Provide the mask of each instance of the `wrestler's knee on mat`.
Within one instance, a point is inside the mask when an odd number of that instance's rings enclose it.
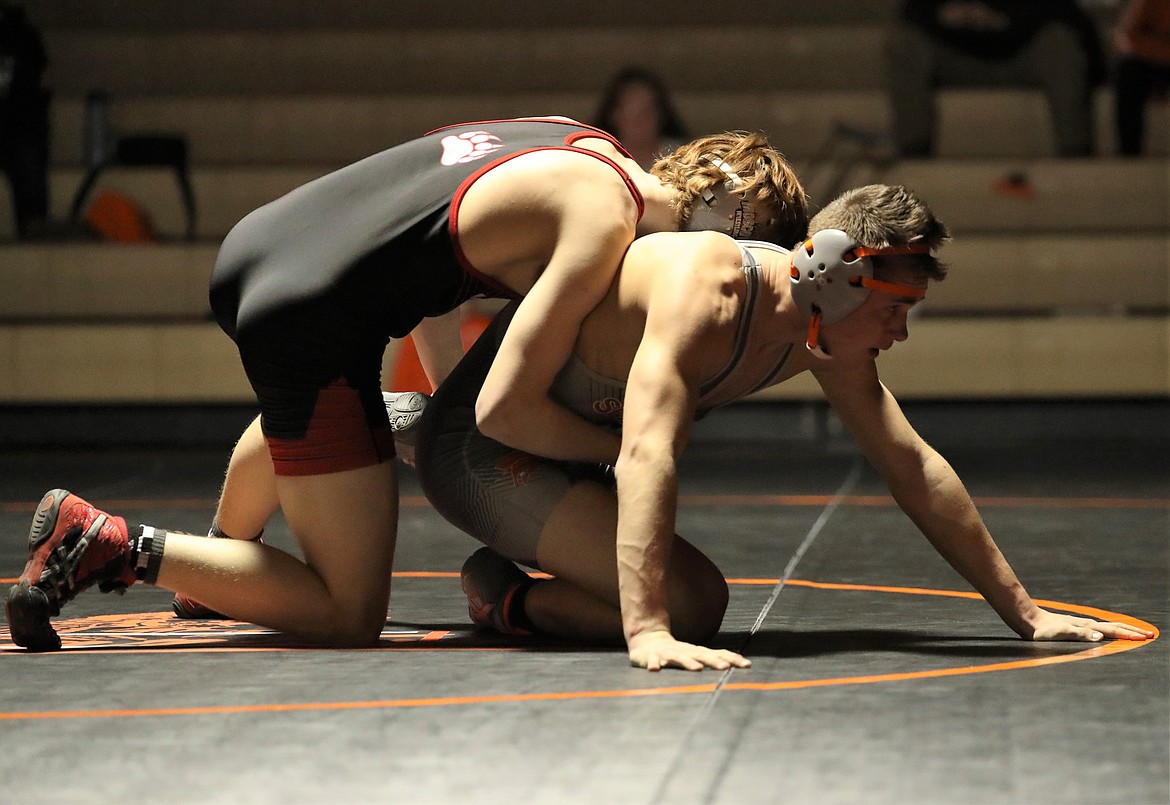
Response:
[[[671,590],[671,618],[672,630],[676,638],[689,642],[701,643],[710,640],[719,630],[728,605],[729,597],[728,586],[722,575],[716,570],[693,575],[686,579],[679,590]]]
[[[378,643],[387,618],[384,612],[379,614],[353,615],[349,614],[320,619],[311,627],[306,637],[316,644],[336,648],[355,648],[368,647]]]

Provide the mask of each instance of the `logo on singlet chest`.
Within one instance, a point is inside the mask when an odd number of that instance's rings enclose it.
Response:
[[[592,407],[593,411],[600,415],[620,419],[624,407],[623,401],[613,397],[607,397],[593,402]]]
[[[474,131],[445,137],[440,141],[443,151],[440,162],[443,166],[450,166],[469,162],[480,159],[503,148],[504,144],[499,137],[484,131]]]

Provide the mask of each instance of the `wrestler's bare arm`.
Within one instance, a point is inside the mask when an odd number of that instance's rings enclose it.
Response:
[[[947,461],[917,434],[890,393],[880,382],[873,359],[856,358],[852,364],[834,359],[813,370],[831,405],[890,488],[892,496],[944,559],[985,598],[1009,627],[1028,640],[1100,640],[1103,636],[1142,640],[1152,635],[1124,624],[1100,622],[1048,612],[1035,605],[992,538],[962,482]]]
[[[458,308],[442,315],[423,319],[411,333],[422,367],[433,389],[437,388],[461,359],[464,353],[461,335],[461,312]]]
[[[477,423],[483,434],[516,448],[554,459],[613,463],[617,457],[619,438],[569,412],[549,398],[549,389],[571,353],[583,319],[604,298],[635,232],[637,208],[632,196],[611,167],[586,157],[575,180],[557,187],[556,239],[546,266],[517,310],[479,396],[476,407]]]
[[[677,496],[677,462],[689,435],[701,384],[730,356],[734,332],[736,295],[731,285],[718,280],[738,271],[739,249],[709,237],[702,243],[716,245],[714,256],[692,255],[695,266],[679,266],[684,257],[662,259],[651,290],[644,332],[631,368],[626,391],[621,452],[616,466],[618,497],[617,559],[622,620],[631,663],[654,671],[669,665],[689,669],[747,667],[748,661],[734,652],[714,650],[675,640],[671,634],[666,589],[666,570],[675,531]],[[725,261],[727,272],[720,274],[706,262]]]

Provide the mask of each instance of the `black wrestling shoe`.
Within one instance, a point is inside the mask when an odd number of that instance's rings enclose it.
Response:
[[[508,617],[511,600],[522,586],[533,584],[533,579],[516,565],[489,548],[483,547],[466,560],[461,571],[461,586],[468,598],[468,613],[472,621],[482,626],[510,635],[530,635],[530,631],[513,625]]]

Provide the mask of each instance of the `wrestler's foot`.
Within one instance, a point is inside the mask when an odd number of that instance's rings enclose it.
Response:
[[[182,619],[199,619],[203,620],[220,619],[229,619],[228,617],[208,607],[191,597],[177,592],[172,600],[172,609],[175,617]],[[211,538],[231,538],[213,528],[212,532],[207,536]],[[248,540],[251,542],[263,544],[262,533]]]
[[[509,610],[512,599],[521,588],[532,583],[531,577],[514,564],[489,548],[485,547],[478,550],[464,562],[461,572],[461,586],[468,599],[468,613],[473,622],[506,634],[529,635],[529,631],[510,623]]]
[[[203,605],[190,596],[185,596],[180,592],[176,592],[171,602],[171,609],[174,613],[174,617],[195,620],[214,620],[223,618],[223,614]]]
[[[407,391],[409,392],[382,392],[394,439],[396,454],[405,463],[414,466],[418,434],[417,426],[429,400],[428,396],[420,392]]]
[[[227,619],[223,614],[209,608],[192,598],[176,592],[172,602],[172,609],[175,617],[183,619]]]
[[[131,562],[131,545],[125,521],[96,509],[84,500],[62,489],[53,489],[44,496],[34,516],[29,535],[29,559],[17,584],[10,588],[6,602],[6,615],[13,642],[34,652],[60,649],[60,640],[49,619],[59,614],[62,606],[95,582],[102,592],[122,592],[136,581],[135,570]]]

